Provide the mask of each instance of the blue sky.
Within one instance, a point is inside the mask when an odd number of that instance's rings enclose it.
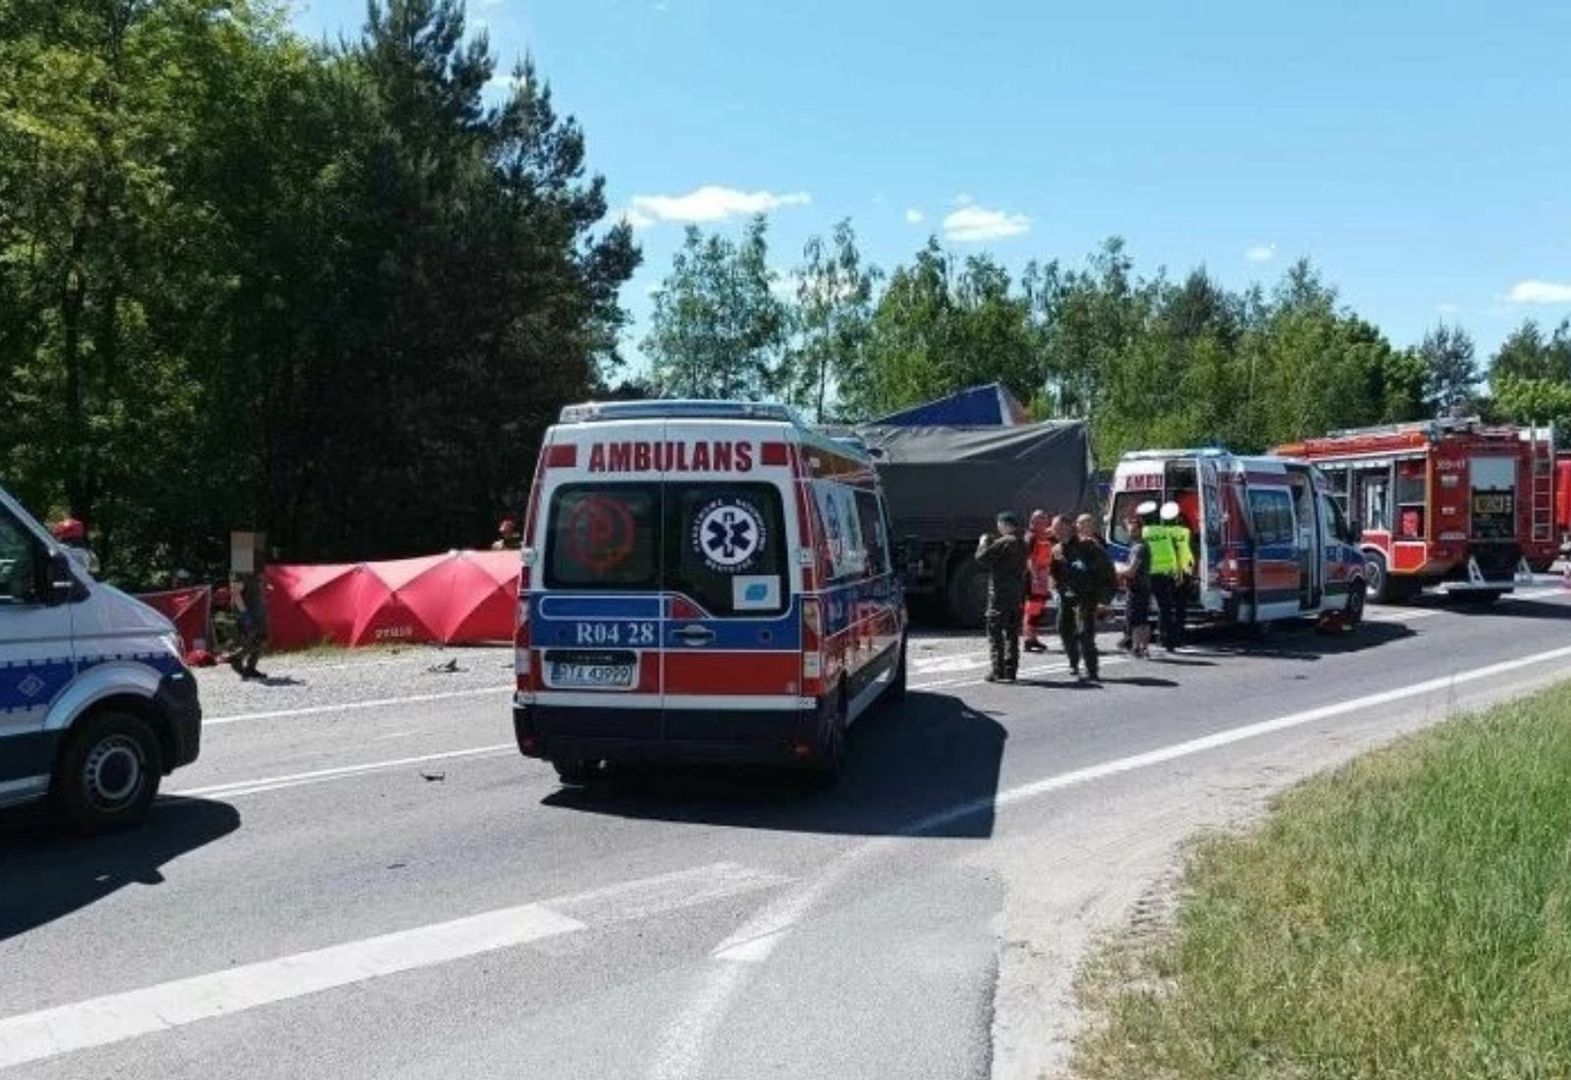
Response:
[[[637,219],[646,262],[623,296],[643,331],[650,289],[663,277],[686,220],[730,230],[753,208],[770,208],[772,259],[784,272],[797,262],[804,239],[849,215],[868,258],[889,269],[936,233],[955,251],[988,250],[1014,268],[1034,257],[1078,265],[1107,235],[1122,235],[1141,272],[1204,265],[1229,287],[1274,280],[1295,257],[1308,255],[1350,304],[1404,345],[1441,319],[1468,327],[1485,357],[1524,316],[1552,324],[1571,313],[1571,0],[1521,0],[1509,6],[1430,0],[1343,0],[1293,5],[1262,0],[1124,0],[1120,3],[1001,0],[960,4],[921,0],[469,0],[470,20],[485,24],[503,70],[529,51],[563,111],[577,116],[587,134],[591,167],[606,176],[613,206]],[[358,28],[364,0],[301,0],[295,25],[313,36]]]

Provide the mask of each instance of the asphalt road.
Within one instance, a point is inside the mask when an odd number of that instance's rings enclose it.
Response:
[[[520,758],[511,747],[508,654],[493,649],[330,663],[274,660],[274,685],[238,688],[226,670],[202,673],[209,722],[201,762],[173,777],[145,830],[83,840],[27,815],[0,822],[0,1070],[8,1077],[270,1077],[941,1078],[1029,1075],[1051,1063],[1067,1027],[1061,993],[1090,931],[1125,914],[1189,828],[1229,817],[1257,796],[1394,733],[1564,675],[1571,659],[1571,595],[1548,584],[1482,612],[1431,605],[1380,610],[1353,636],[1283,629],[1262,640],[1207,635],[1177,658],[1108,660],[1103,688],[1076,688],[1056,654],[1028,661],[1023,685],[986,686],[978,641],[926,634],[913,641],[911,698],[858,726],[844,783],[817,795],[767,772],[681,771],[638,777],[614,788],[563,790],[548,766]],[[425,670],[451,655],[459,671]]]

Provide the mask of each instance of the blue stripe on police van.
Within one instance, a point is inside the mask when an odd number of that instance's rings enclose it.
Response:
[[[76,663],[72,658],[39,659],[0,662],[0,715],[46,708],[74,678],[78,670]]]
[[[0,715],[13,714],[48,707],[54,700],[78,675],[101,664],[113,662],[134,662],[150,667],[162,675],[176,674],[184,668],[180,660],[167,653],[110,654],[79,658],[26,659],[0,662]]]

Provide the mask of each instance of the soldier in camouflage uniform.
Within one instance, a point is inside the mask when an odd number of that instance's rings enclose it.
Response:
[[[1030,546],[1020,535],[1020,520],[1014,512],[1004,511],[997,516],[997,536],[980,536],[975,559],[988,573],[989,588],[986,619],[991,658],[990,682],[1013,682],[1017,677],[1024,604],[1027,591],[1027,568]]]

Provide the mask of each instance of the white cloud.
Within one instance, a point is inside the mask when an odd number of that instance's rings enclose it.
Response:
[[[1022,214],[1011,214],[1003,211],[987,209],[968,202],[949,214],[943,220],[944,235],[947,240],[954,242],[979,242],[1024,234],[1030,230],[1030,219]]]
[[[919,210],[915,208],[908,208],[905,212],[905,221],[910,224],[919,224],[925,220],[925,215]]]
[[[1272,260],[1276,257],[1277,248],[1275,244],[1258,244],[1246,249],[1245,258],[1252,262],[1267,262]]]
[[[1513,303],[1554,304],[1571,304],[1571,283],[1560,283],[1529,279],[1519,282],[1512,287],[1506,298]]]
[[[656,223],[654,219],[636,209],[623,211],[622,218],[635,230],[645,229]]]
[[[527,80],[509,73],[497,73],[486,82],[486,89],[495,92],[510,94],[516,89],[524,86]]]
[[[714,222],[738,215],[765,213],[782,207],[806,205],[812,200],[807,192],[777,193],[762,190],[751,192],[715,185],[706,185],[684,195],[642,195],[633,197],[630,215],[638,214],[651,225],[654,221],[699,222]]]
[[[1438,314],[1445,316],[1452,316],[1458,314],[1461,310],[1459,305],[1453,302],[1442,302],[1437,305],[1436,309]]]

